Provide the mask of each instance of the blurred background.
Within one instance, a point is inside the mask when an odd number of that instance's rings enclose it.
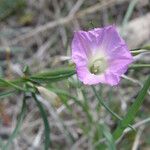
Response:
[[[88,30],[97,27],[101,27],[112,24],[116,25],[127,43],[130,49],[140,48],[146,45],[150,45],[150,0],[59,0],[0,0],[0,76],[9,79],[15,79],[23,75],[23,68],[25,65],[29,66],[31,73],[39,72],[44,70],[68,65],[71,52],[71,43],[74,31],[81,30]],[[99,105],[90,87],[82,87],[74,75],[68,80],[47,85],[47,89],[39,88],[42,96],[38,96],[44,104],[48,117],[51,128],[51,148],[55,150],[91,150],[100,149],[101,143],[103,143],[103,133],[98,123],[105,122],[112,132],[119,121],[110,115],[104,108]],[[122,116],[126,113],[128,108],[134,100],[146,77],[150,73],[150,69],[142,68],[144,69],[129,70],[119,86],[111,88],[105,85],[101,85],[96,87],[99,92],[103,97],[108,106],[118,114]],[[27,103],[27,111],[20,128],[9,147],[10,150],[42,150],[44,143],[44,126],[38,109],[34,101],[29,97]],[[143,105],[135,120],[134,124],[137,128],[137,132],[132,131],[125,134],[121,140],[117,144],[117,150],[150,150],[150,130],[149,126],[150,116],[150,92],[149,92]],[[16,125],[22,102],[23,95],[19,93],[6,97],[0,99],[0,143],[4,143],[8,140]],[[147,63],[150,62],[150,54],[144,54],[136,57],[137,62]]]

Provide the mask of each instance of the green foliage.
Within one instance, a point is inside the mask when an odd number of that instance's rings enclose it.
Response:
[[[132,68],[137,69],[135,68],[139,69],[150,68],[150,64],[134,64],[130,66]]]
[[[145,95],[146,95],[148,90],[150,86],[150,75],[147,80],[146,80],[144,85],[140,92],[139,93],[133,104],[132,104],[124,118],[121,120],[113,134],[114,139],[116,140],[120,137],[124,130],[129,124],[133,122],[133,120],[135,117],[135,116],[139,110],[139,109],[141,106],[144,100]]]
[[[6,80],[2,78],[0,78],[0,88],[4,89],[7,88],[5,89],[13,88],[17,90],[26,92],[29,91],[25,88],[23,88],[24,83],[31,82],[29,83],[37,84],[46,83],[50,83],[66,79],[67,78],[68,78],[74,74],[75,74],[75,68],[73,67],[66,67],[64,68],[60,68],[52,70],[48,70],[44,72],[36,74],[31,76],[25,75],[25,76],[20,78],[16,80]]]
[[[12,91],[5,91],[0,93],[0,98],[2,99],[6,97],[8,97],[14,94],[15,90],[10,90]]]
[[[106,138],[106,142],[109,150],[116,150],[115,142],[111,133],[110,134],[110,129],[109,128],[106,124],[102,124],[100,125],[104,136]]]
[[[23,122],[23,120],[25,116],[27,106],[26,105],[26,97],[24,96],[22,105],[20,114],[19,115],[17,123],[15,128],[13,132],[10,136],[7,142],[3,147],[2,149],[5,150],[7,150],[9,146],[19,133],[21,127]]]
[[[2,78],[0,78],[0,87],[4,89],[8,89],[4,92],[1,92],[0,94],[0,98],[4,98],[4,97],[12,95],[16,91],[20,91],[24,93],[24,94],[29,93],[31,94],[37,104],[38,107],[41,114],[41,116],[43,120],[45,128],[45,150],[48,150],[50,145],[50,128],[46,112],[42,104],[37,98],[36,93],[38,92],[36,88],[36,85],[40,83],[42,83],[53,82],[53,78],[56,81],[62,80],[73,75],[75,72],[74,68],[61,68],[44,72],[37,74],[33,75],[35,76],[30,76],[29,69],[27,66],[24,70],[25,76],[19,79],[15,80],[6,80]],[[22,107],[21,111],[22,110],[19,116],[17,124],[15,129],[11,135],[6,145],[4,145],[4,149],[7,149],[10,144],[17,135],[20,129],[25,113],[26,106],[25,101],[25,96],[24,98]],[[13,90],[7,91],[7,90],[11,88]],[[77,100],[76,97],[75,100]],[[62,90],[61,93],[62,95]]]
[[[43,83],[54,82],[65,79],[73,75],[74,73],[75,75],[75,71],[74,67],[68,67],[63,68],[60,68],[56,69],[43,72],[29,77],[29,80],[34,81],[32,82]]]
[[[36,95],[34,94],[36,93],[32,93],[32,95],[35,101],[36,102],[40,112],[41,113],[41,117],[42,117],[45,128],[45,150],[48,150],[50,146],[50,128],[47,116],[46,112],[41,102],[38,100]]]
[[[74,66],[58,68],[59,69],[50,70],[32,75],[28,66],[24,67],[24,76],[16,80],[6,80],[1,77],[0,80],[0,88],[4,89],[0,94],[0,98],[2,98],[13,95],[16,90],[25,94],[23,95],[30,94],[35,101],[42,117],[45,129],[45,150],[48,150],[50,146],[50,127],[47,114],[43,105],[38,99],[37,96],[39,94],[37,86],[45,86],[49,90],[54,92],[60,96],[63,103],[73,115],[72,107],[68,103],[67,98],[71,98],[78,107],[82,109],[86,116],[87,121],[87,125],[80,123],[78,124],[82,130],[84,135],[92,137],[92,143],[96,149],[106,149],[106,144],[109,150],[114,150],[116,149],[114,140],[117,140],[122,134],[125,128],[128,127],[132,128],[131,124],[144,100],[144,98],[150,85],[150,76],[145,83],[142,89],[139,93],[136,99],[132,105],[129,109],[125,117],[122,118],[106,105],[102,97],[102,91],[97,91],[93,85],[92,88],[94,94],[98,101],[98,105],[96,108],[97,114],[101,105],[114,117],[119,121],[118,126],[112,135],[110,132],[109,127],[105,124],[100,123],[99,120],[94,120],[90,108],[88,100],[86,88],[80,84],[76,82],[71,82],[71,86],[82,95],[80,99],[73,94],[69,93],[66,89],[57,88],[56,83],[58,81],[66,79],[70,77],[75,74],[75,70]],[[22,108],[18,120],[17,124],[15,129],[11,135],[6,145],[4,145],[4,149],[8,148],[18,134],[24,117],[26,108],[25,97],[24,98]],[[105,138],[103,144],[98,141],[102,138],[102,134]],[[73,141],[74,139],[68,131],[67,136]],[[112,92],[110,92],[107,98],[111,100],[112,96]],[[79,116],[75,114],[74,117],[80,122]],[[138,64],[136,67],[132,67],[132,69],[139,68],[142,66]],[[94,129],[94,131],[91,136],[89,131]],[[51,86],[53,82],[55,82],[55,86]],[[148,63],[145,67],[149,67]],[[65,127],[64,125],[64,129],[66,129]],[[3,145],[2,142],[0,144]]]

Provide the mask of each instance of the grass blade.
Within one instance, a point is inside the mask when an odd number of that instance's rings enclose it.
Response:
[[[106,124],[101,124],[101,128],[104,136],[106,139],[107,145],[109,150],[116,150],[116,148],[114,140],[112,135],[109,130],[109,129]]]
[[[46,112],[43,107],[42,104],[37,98],[35,94],[36,93],[32,93],[32,95],[34,99],[37,104],[38,107],[41,114],[41,118],[42,117],[45,128],[45,150],[48,150],[50,145],[50,128],[47,116]]]
[[[144,98],[146,94],[148,89],[149,89],[150,85],[150,76],[149,76],[140,92],[139,93],[133,104],[132,104],[124,118],[121,120],[118,126],[114,132],[113,135],[114,139],[117,140],[122,134],[125,128],[131,123],[132,123],[133,119],[134,119],[136,114],[139,110],[139,109],[142,104],[144,100]]]

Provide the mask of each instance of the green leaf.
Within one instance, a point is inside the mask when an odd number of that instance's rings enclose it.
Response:
[[[100,97],[96,90],[94,86],[92,86],[93,91],[99,102],[111,115],[112,113],[112,117],[113,116],[119,120],[122,120],[122,118],[117,114],[110,109],[104,102],[102,98],[103,97]],[[128,124],[129,127],[133,130],[135,130],[132,126]]]
[[[49,83],[59,81],[70,77],[75,74],[75,68],[71,66],[71,67],[60,68],[51,70],[44,72],[36,74],[32,76],[27,76],[20,78],[16,80],[6,80],[2,78],[0,78],[0,88],[5,89],[15,89],[20,91],[27,92],[26,89],[22,88],[23,84],[24,83],[29,82],[41,84],[39,83]]]
[[[25,89],[15,84],[11,81],[6,80],[2,78],[0,78],[0,85],[3,85],[12,87],[17,90],[21,91],[26,92]]]
[[[47,114],[44,108],[43,107],[42,103],[38,100],[35,94],[36,93],[32,93],[32,96],[37,104],[38,107],[41,114],[41,118],[42,117],[45,128],[45,150],[48,150],[50,145],[50,128],[48,120]]]
[[[23,83],[24,82],[24,79],[23,78],[20,78],[16,80],[6,80],[3,78],[2,77],[0,78],[0,87],[11,87],[11,85],[8,84],[7,82],[12,83],[12,84],[20,85],[20,83]],[[4,82],[7,81],[7,82]],[[4,81],[5,80],[5,81]]]
[[[140,50],[145,50],[149,51],[150,49],[150,45],[146,45],[144,46],[139,48],[131,49],[131,53],[132,52]]]
[[[149,76],[140,92],[139,93],[133,104],[132,104],[124,118],[121,120],[113,134],[114,139],[117,140],[122,134],[125,128],[131,123],[132,123],[132,122],[135,117],[135,116],[139,110],[144,100],[144,96],[145,97],[150,86],[150,76]]]
[[[75,70],[74,66],[69,66],[71,67],[63,67],[55,69],[50,69],[40,73],[34,75],[36,78],[36,76],[43,77],[52,76],[56,76],[62,74],[70,73],[71,72],[75,72]]]
[[[110,130],[106,124],[102,124],[100,125],[104,136],[106,139],[107,145],[109,150],[116,150],[116,148],[114,140],[112,134],[111,135]]]
[[[0,98],[4,98],[10,96],[14,94],[15,90],[10,90],[12,91],[8,91],[2,92],[0,94]]]
[[[149,51],[144,49],[141,49],[137,50],[130,50],[130,52],[131,52],[133,56],[135,56],[142,53],[149,52]]]
[[[10,144],[11,144],[18,134],[20,130],[21,126],[23,122],[23,120],[25,116],[26,108],[27,108],[26,105],[26,98],[25,95],[23,101],[22,105],[21,112],[20,112],[16,126],[13,132],[10,136],[6,144],[7,145],[3,145],[5,146],[1,149],[6,150],[7,150]]]
[[[133,69],[140,68],[150,68],[150,64],[133,64],[129,67]]]
[[[39,73],[35,75],[29,77],[29,80],[33,82],[42,83],[54,82],[62,80],[67,78],[75,74],[75,70],[74,67],[66,67],[64,68],[60,68],[52,70],[47,71],[45,72]]]

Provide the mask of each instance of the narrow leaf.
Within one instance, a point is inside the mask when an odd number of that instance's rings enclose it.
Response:
[[[26,110],[26,102],[25,95],[23,101],[22,105],[21,112],[20,112],[16,126],[13,132],[10,136],[6,144],[5,146],[4,144],[3,150],[7,150],[9,145],[11,144],[18,134],[19,132],[24,118]]]
[[[131,123],[132,123],[132,122],[135,117],[135,116],[139,110],[144,100],[144,96],[145,97],[150,86],[150,76],[149,76],[140,92],[139,93],[133,104],[132,104],[124,118],[121,120],[113,134],[114,139],[117,140],[122,134],[125,128]]]
[[[47,116],[45,109],[44,109],[42,104],[37,98],[35,94],[36,93],[32,93],[32,95],[34,99],[37,104],[38,107],[41,114],[41,118],[42,117],[45,128],[45,150],[49,150],[50,142],[50,128]]]
[[[0,98],[4,98],[10,96],[14,94],[15,90],[10,90],[12,91],[8,91],[2,92],[0,94]]]
[[[109,150],[116,150],[115,142],[114,141],[112,134],[111,134],[109,129],[106,124],[101,124],[102,131],[104,136],[105,136],[108,147]]]

